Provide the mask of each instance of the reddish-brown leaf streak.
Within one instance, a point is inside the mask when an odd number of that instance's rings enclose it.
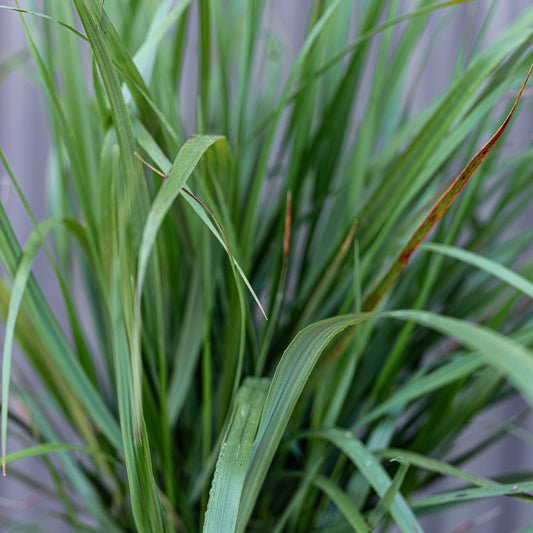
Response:
[[[532,65],[508,115],[502,124],[491,138],[471,160],[459,175],[440,197],[414,232],[389,269],[364,299],[362,308],[365,312],[373,310],[406,266],[411,256],[427,235],[448,209],[501,136],[509,123],[524,90],[533,69]]]
[[[284,231],[283,246],[283,254],[285,258],[288,257],[290,249],[290,233],[292,214],[292,195],[291,191],[287,191],[287,196],[286,208],[285,219]]]

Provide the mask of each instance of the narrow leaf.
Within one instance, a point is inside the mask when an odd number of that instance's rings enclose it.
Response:
[[[351,497],[340,489],[338,485],[329,479],[323,476],[317,476],[313,481],[315,485],[327,495],[336,506],[352,527],[356,533],[371,533],[372,529],[366,522],[364,518],[358,510]]]
[[[494,261],[469,251],[452,246],[434,243],[426,243],[421,246],[422,250],[433,251],[457,259],[465,263],[475,266],[496,277],[532,298],[533,298],[533,283],[506,267]]]

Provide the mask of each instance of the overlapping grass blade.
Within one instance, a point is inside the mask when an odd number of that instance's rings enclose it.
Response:
[[[341,512],[356,533],[370,533],[374,530],[365,520],[365,519],[354,505],[351,497],[340,489],[338,485],[325,476],[317,476],[313,481],[316,486],[326,494]]]
[[[397,525],[406,533],[419,532],[423,531],[416,518],[406,502],[383,468],[368,449],[358,440],[352,432],[334,428],[330,429],[312,431],[304,433],[305,437],[325,439],[329,441],[345,453],[358,469],[367,481],[381,497],[386,498],[395,493],[391,506],[390,511]],[[397,479],[401,481],[402,477]]]
[[[155,242],[156,236],[165,216],[185,184],[208,149],[218,143],[221,148],[220,156],[229,157],[224,139],[219,136],[194,136],[185,143],[178,153],[150,209],[144,228],[140,247],[137,274],[137,286],[136,290],[137,302],[140,302],[140,298],[149,257]]]
[[[52,111],[57,122],[61,135],[62,140],[68,153],[69,161],[73,171],[74,178],[74,185],[76,189],[79,205],[88,227],[88,230],[91,240],[95,239],[95,232],[96,228],[93,196],[91,192],[90,180],[80,154],[77,149],[74,133],[72,127],[68,121],[55,88],[52,74],[48,70],[21,14],[21,18],[30,48],[39,70],[40,76],[46,90],[47,97],[50,99]]]
[[[176,25],[191,4],[192,0],[185,0],[173,5],[172,0],[166,0],[160,4],[152,20],[145,39],[133,57],[133,61],[139,70],[145,81],[148,84],[150,80],[154,63],[154,55],[163,37],[168,30]],[[131,66],[127,71],[132,72]],[[124,61],[124,64],[129,64],[129,62]]]
[[[533,382],[530,378],[533,373],[533,359],[530,352],[517,343],[487,328],[471,324],[461,320],[421,311],[392,311],[382,314],[385,316],[413,321],[456,339],[471,349],[480,352],[484,358],[486,363],[495,369],[502,375],[514,382],[520,392],[528,397],[533,404]],[[500,355],[505,353],[505,358]]]
[[[334,337],[348,327],[364,321],[368,316],[362,315],[355,317],[342,317],[323,321],[309,326],[300,332],[291,343],[282,357],[274,375],[261,419],[257,437],[251,454],[237,526],[237,531],[244,531],[260,489],[293,410],[305,386],[314,367],[323,351]]]
[[[334,0],[328,7],[309,33],[296,60],[292,66],[290,74],[276,108],[274,115],[266,140],[263,145],[257,167],[251,187],[250,197],[248,203],[243,224],[244,232],[242,240],[244,253],[249,259],[251,252],[252,238],[256,231],[257,217],[258,210],[257,206],[262,185],[262,181],[267,170],[268,158],[283,111],[290,95],[290,91],[302,67],[313,48],[313,46],[331,17],[340,4],[340,0]]]
[[[373,531],[390,510],[396,496],[400,491],[403,482],[407,473],[409,467],[409,463],[405,459],[396,457],[389,460],[400,462],[399,467],[389,487],[381,499],[376,506],[371,512],[368,517],[367,520]]]
[[[150,450],[143,419],[139,420],[136,415],[134,394],[132,382],[132,372],[125,326],[118,291],[118,267],[115,262],[114,268],[115,282],[113,291],[111,295],[111,305],[113,332],[113,348],[116,377],[116,386],[125,459],[132,503],[132,510],[138,530],[144,533],[149,533],[155,531],[166,531],[160,500],[152,470]],[[135,425],[140,424],[140,429]]]
[[[407,404],[412,401],[422,397],[430,392],[435,391],[448,384],[471,375],[482,367],[484,362],[482,357],[478,355],[472,355],[454,360],[426,375],[418,376],[414,376],[412,380],[396,391],[393,396],[371,410],[357,421],[356,425],[361,426],[370,423],[388,412],[392,412],[397,408]]]
[[[257,437],[252,453],[244,491],[245,495],[239,517],[239,528],[243,528],[251,512],[261,485],[296,404],[307,382],[312,371],[323,351],[337,335],[347,328],[374,317],[387,317],[413,321],[452,337],[471,349],[480,352],[487,363],[503,375],[516,383],[517,387],[533,401],[533,386],[530,377],[533,373],[533,360],[527,351],[515,343],[490,330],[455,319],[421,311],[391,311],[380,313],[363,313],[328,319],[309,326],[300,332],[286,350],[276,370],[266,402]],[[501,359],[501,353],[506,353],[506,359]]]
[[[84,372],[53,315],[46,303],[33,278],[31,276],[28,281],[28,292],[26,300],[26,311],[32,319],[32,326],[38,333],[42,342],[48,353],[53,355],[54,363],[62,376],[70,383],[74,384],[79,399],[84,403],[101,430],[113,444],[117,450],[121,450],[120,433],[117,423]],[[18,243],[3,209],[0,204],[0,252],[2,260],[14,277],[19,267],[18,263],[21,253]],[[35,247],[41,242],[39,237],[34,243]],[[8,381],[8,372],[3,380]],[[27,274],[21,274],[21,281]],[[29,268],[29,263],[22,268]],[[12,320],[17,316],[14,312]],[[10,361],[4,361],[5,366]],[[7,390],[7,385],[2,389]]]

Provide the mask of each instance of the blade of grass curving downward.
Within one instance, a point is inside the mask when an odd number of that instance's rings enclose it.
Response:
[[[434,459],[408,450],[393,448],[374,451],[373,454],[377,457],[392,459],[396,457],[400,457],[404,459],[414,466],[421,468],[430,472],[434,472],[440,474],[446,474],[450,476],[456,477],[477,486],[482,487],[498,486],[500,483],[478,476],[465,472],[454,466],[439,460]]]
[[[265,319],[268,319],[257,295],[253,289],[241,266],[232,255],[224,236],[222,228],[212,212],[201,201],[183,187],[183,198],[195,212],[226,251],[241,278]],[[177,157],[172,165],[161,151],[149,134],[144,128],[140,127],[140,134],[138,138],[139,143],[150,155],[160,168],[167,168],[172,169],[177,162]],[[198,135],[190,138],[188,142],[196,143],[195,139],[203,139],[205,140],[211,136]],[[162,174],[149,164],[151,169],[160,174],[167,179],[171,170],[166,174]],[[206,212],[207,211],[219,226],[218,231]],[[188,163],[182,157],[179,165]],[[224,138],[215,136],[218,142]],[[214,143],[212,143],[204,150],[204,152]],[[184,183],[188,180],[187,176]],[[184,171],[185,167],[181,169]]]
[[[136,308],[140,303],[140,298],[149,257],[159,229],[166,215],[185,184],[208,149],[217,144],[221,147],[225,157],[229,156],[225,139],[220,136],[199,135],[191,137],[180,149],[151,207],[143,230],[138,261],[136,296]]]
[[[420,246],[420,249],[439,253],[479,268],[505,282],[533,299],[533,283],[506,267],[494,261],[469,251],[452,246],[435,243],[425,243]]]
[[[374,287],[364,298],[362,309],[367,312],[375,309],[377,305],[394,283],[407,264],[412,254],[451,205],[506,129],[512,117],[533,69],[532,65],[508,115],[497,131],[468,164],[438,200],[403,247],[393,263]]]
[[[230,417],[230,422],[222,443],[214,475],[203,529],[204,533],[230,532],[234,531],[249,457],[269,385],[269,379],[247,378],[237,392]]]

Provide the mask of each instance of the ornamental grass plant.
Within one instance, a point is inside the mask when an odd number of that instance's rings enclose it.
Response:
[[[513,129],[514,120],[531,107],[525,80],[533,62],[533,8],[528,7],[494,36],[491,31],[500,0],[481,16],[477,1],[323,0],[297,3],[306,28],[302,39],[273,32],[277,19],[275,2],[228,0],[64,0],[44,3],[18,2],[0,15],[24,26],[30,51],[5,60],[1,76],[21,68],[40,86],[47,109],[51,139],[50,162],[40,178],[49,181],[49,218],[36,220],[3,151],[0,157],[35,228],[26,242],[20,242],[0,204],[0,312],[4,322],[1,429],[4,484],[18,478],[50,503],[52,511],[31,521],[2,517],[2,531],[48,531],[60,522],[73,532],[321,532],[422,531],[423,516],[489,497],[512,498],[530,506],[533,477],[527,467],[495,480],[464,465],[521,425],[533,399],[533,288],[529,255],[533,234],[525,221],[533,195],[531,139]],[[449,20],[459,10],[468,20],[458,44],[453,72],[436,97],[420,108],[416,87]],[[513,396],[522,397],[523,414],[458,448],[456,444],[474,418]],[[31,272],[39,249],[46,252],[63,298],[66,320],[61,324]],[[35,373],[39,388],[11,368],[14,341]],[[33,476],[21,467],[28,460],[44,465],[47,478]],[[451,489],[433,490],[443,476],[451,481]]]

